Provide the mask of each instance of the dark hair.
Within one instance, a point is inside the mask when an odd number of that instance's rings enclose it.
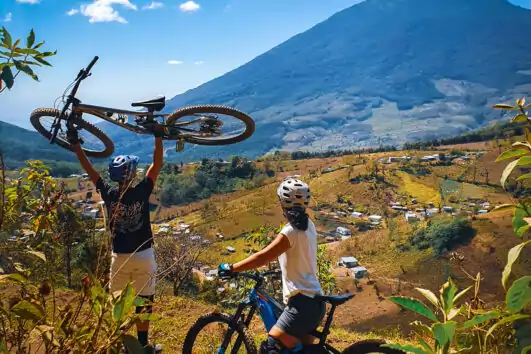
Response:
[[[291,208],[284,208],[284,214],[292,226],[297,229],[303,231],[307,231],[309,222],[309,217],[306,213],[304,208],[298,207]]]

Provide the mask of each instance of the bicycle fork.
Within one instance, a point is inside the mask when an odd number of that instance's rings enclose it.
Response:
[[[248,301],[239,305],[237,310],[235,314],[232,318],[227,331],[224,337],[222,345],[218,349],[217,354],[224,354],[226,350],[230,343],[231,338],[234,333],[238,322],[241,318],[243,324],[246,328],[249,326],[253,316],[254,316],[256,310],[256,306],[251,306],[249,313],[246,318],[243,313],[244,309],[249,305]],[[238,353],[244,339],[238,334],[231,353]]]

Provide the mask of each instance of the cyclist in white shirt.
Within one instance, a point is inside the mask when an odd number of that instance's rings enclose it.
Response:
[[[282,314],[269,333],[268,339],[261,344],[260,354],[272,354],[281,353],[285,349],[292,349],[300,340],[305,344],[311,343],[312,339],[308,334],[318,327],[325,314],[325,304],[313,297],[322,293],[317,274],[317,235],[315,226],[304,210],[308,207],[310,199],[310,190],[307,184],[293,177],[288,177],[278,187],[277,192],[284,215],[288,222],[270,245],[244,260],[233,265],[227,264],[221,264],[218,269],[218,276],[223,277],[228,277],[235,273],[255,269],[267,264],[278,257],[282,273],[283,295],[286,306]]]

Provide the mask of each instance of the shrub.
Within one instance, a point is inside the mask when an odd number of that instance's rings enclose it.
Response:
[[[467,219],[457,218],[450,221],[446,219],[440,219],[429,222],[427,227],[416,230],[409,238],[410,244],[420,250],[432,247],[436,255],[440,255],[458,245],[466,242],[475,236],[476,231]]]

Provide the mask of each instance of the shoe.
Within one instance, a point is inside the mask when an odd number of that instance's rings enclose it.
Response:
[[[152,345],[153,344],[148,344],[148,345],[144,347],[145,353],[148,354],[157,354],[162,352],[162,345],[158,344]]]

